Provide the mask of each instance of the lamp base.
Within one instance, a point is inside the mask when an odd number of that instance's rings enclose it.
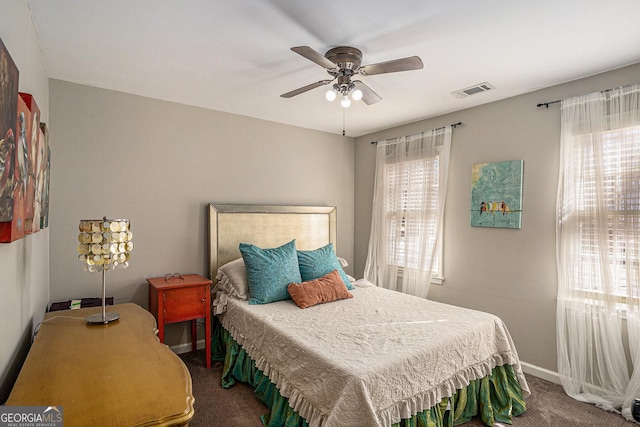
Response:
[[[119,319],[119,313],[111,312],[107,312],[103,315],[102,313],[98,313],[87,317],[86,319],[87,323],[92,324],[106,324]]]

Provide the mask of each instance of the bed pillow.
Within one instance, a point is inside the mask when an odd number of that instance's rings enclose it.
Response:
[[[294,239],[290,242],[277,248],[263,249],[251,244],[240,243],[239,247],[246,269],[246,273],[250,295],[249,304],[264,304],[290,298],[286,288],[291,282],[302,282]]]
[[[245,300],[249,299],[249,290],[244,261],[241,257],[225,264],[218,269],[216,276],[218,286],[224,291],[231,296],[238,299]]]
[[[334,251],[332,242],[325,246],[311,251],[297,251],[299,267],[302,281],[309,281],[318,278],[336,269],[346,288],[350,290],[354,289],[348,277],[344,271]]]
[[[337,270],[333,271],[319,278],[313,280],[300,283],[293,283],[289,284],[287,289],[289,294],[295,303],[302,309],[313,306],[318,304],[330,302],[342,299],[353,298],[353,296],[346,288]]]

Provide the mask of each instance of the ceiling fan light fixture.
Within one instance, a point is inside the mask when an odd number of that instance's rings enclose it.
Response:
[[[325,97],[328,100],[326,101],[330,101],[330,102],[336,99],[336,92],[332,89],[331,89],[326,92]]]
[[[315,88],[335,82],[331,90],[325,93],[326,100],[332,101],[342,94],[341,104],[343,108],[349,108],[352,99],[356,101],[362,100],[367,106],[379,102],[382,98],[363,82],[359,80],[351,80],[358,75],[376,75],[423,69],[422,60],[417,56],[403,58],[366,65],[362,66],[362,51],[354,47],[346,46],[338,46],[327,51],[324,55],[308,46],[291,47],[292,51],[324,68],[332,78],[318,81],[299,88],[281,95],[284,98],[290,98],[299,95]]]

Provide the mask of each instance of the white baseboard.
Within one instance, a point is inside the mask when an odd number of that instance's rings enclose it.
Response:
[[[170,346],[169,348],[175,353],[178,354],[187,353],[192,351],[192,344],[193,343],[189,342],[188,343],[184,343]],[[205,347],[205,339],[201,339],[196,342],[196,347],[199,351],[199,349],[204,349]]]
[[[546,380],[557,384],[561,385],[561,380],[560,382],[559,376],[557,372],[552,371],[521,361],[522,370],[526,373]]]

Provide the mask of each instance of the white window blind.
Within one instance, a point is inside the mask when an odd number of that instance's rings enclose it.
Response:
[[[576,189],[577,207],[578,212],[573,216],[578,222],[581,262],[582,268],[573,269],[574,274],[573,281],[577,289],[590,292],[607,293],[620,298],[624,301],[628,298],[638,298],[639,294],[640,242],[637,241],[640,225],[640,127],[636,126],[597,133],[574,136],[574,152],[581,160],[583,166],[582,175],[582,186]],[[600,246],[602,236],[599,230],[606,226],[606,245]],[[571,215],[566,218],[571,221]]]
[[[389,164],[385,165],[385,180],[388,191],[385,200],[385,210],[389,226],[388,247],[388,263],[398,267],[416,269],[420,267],[420,260],[421,236],[428,235],[430,245],[435,243],[437,237],[436,230],[436,223],[439,192],[439,157],[435,157]],[[432,277],[436,279],[441,278],[441,269],[439,261],[443,258],[438,246],[435,256]],[[424,210],[434,212],[425,219]],[[432,182],[431,186],[426,186],[425,182]],[[394,195],[401,194],[399,198]]]

